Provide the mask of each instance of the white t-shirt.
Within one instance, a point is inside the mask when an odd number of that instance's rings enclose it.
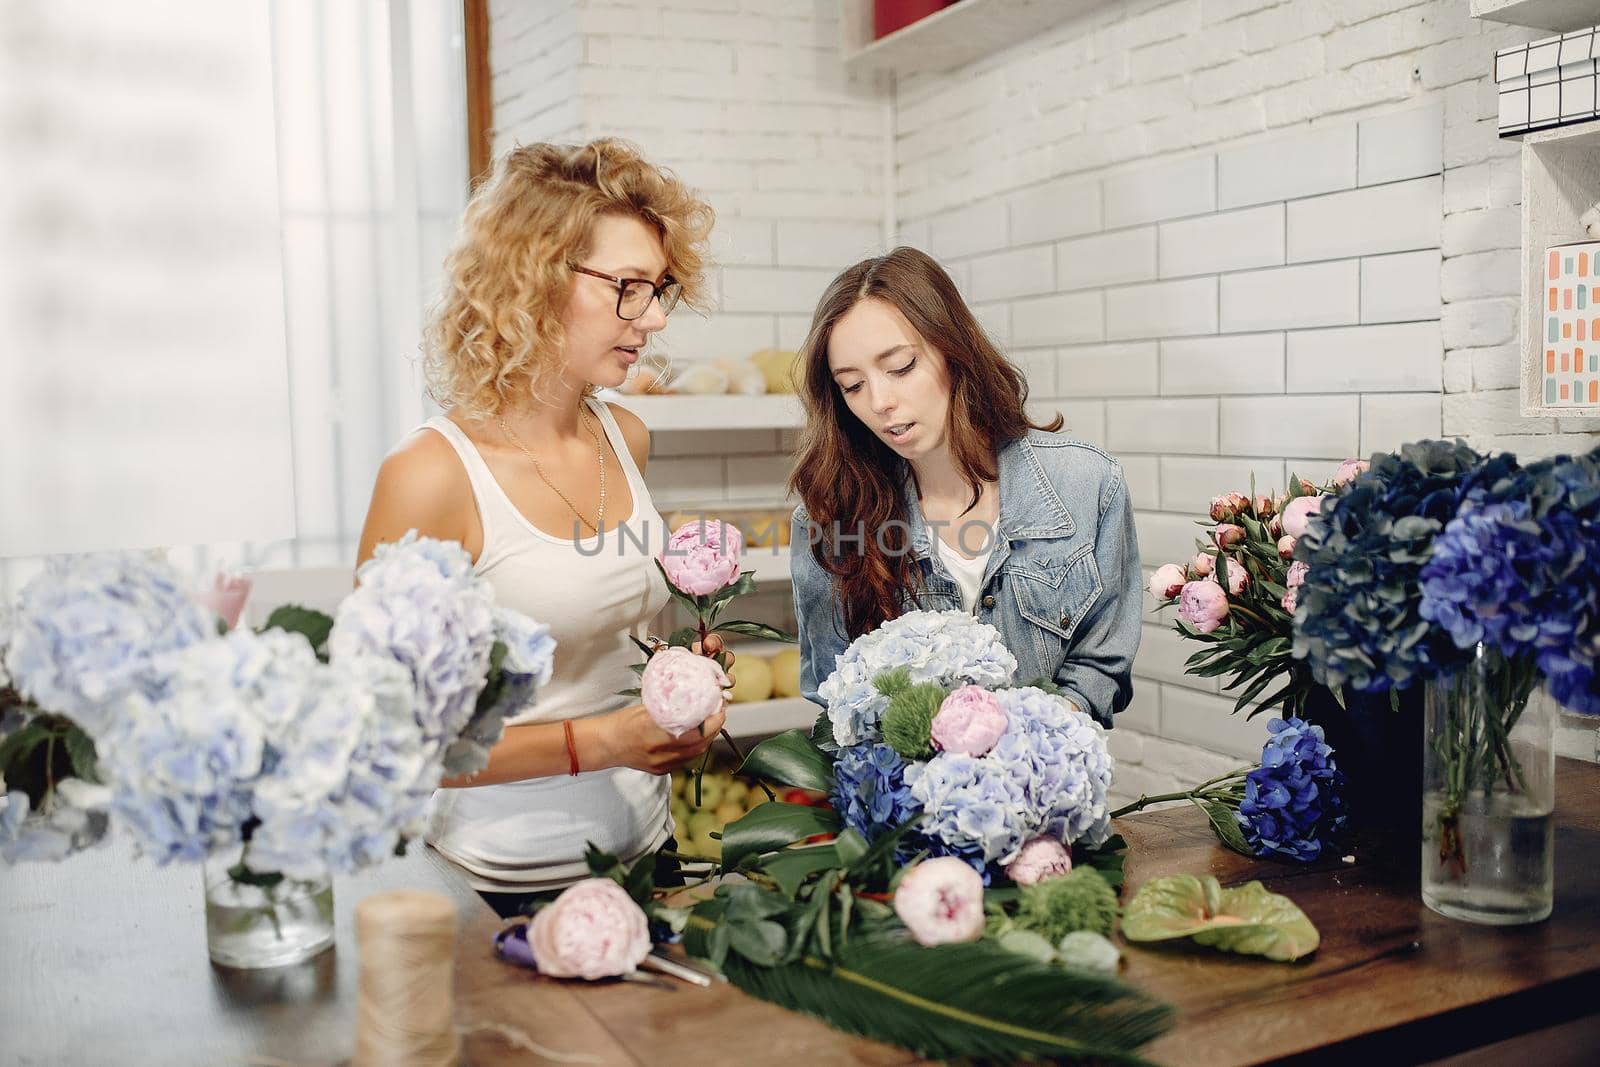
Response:
[[[625,527],[632,537],[619,537],[613,530],[575,542],[554,537],[533,526],[511,503],[468,436],[442,415],[424,423],[450,441],[467,470],[483,528],[483,547],[473,569],[495,589],[496,601],[549,626],[556,645],[551,680],[537,692],[534,704],[507,719],[507,725],[556,721],[611,712],[631,702],[619,691],[638,684],[629,667],[643,657],[628,636],[645,637],[645,627],[670,598],[653,558],[663,545],[663,525],[617,425],[603,402],[590,403],[623,469],[635,505]],[[427,840],[464,872],[472,888],[493,892],[529,892],[562,887],[589,876],[583,856],[587,840],[628,863],[661,846],[671,831],[670,779],[625,766],[500,784],[437,790]]]
[[[947,545],[941,537],[935,535],[934,539],[944,565],[958,585],[960,591],[962,611],[970,614],[974,612],[978,593],[989,557],[988,552],[969,560],[956,550]]]

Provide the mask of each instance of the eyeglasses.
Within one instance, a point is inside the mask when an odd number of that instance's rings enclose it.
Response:
[[[569,264],[570,268],[576,272],[611,282],[618,286],[618,297],[616,313],[620,319],[632,321],[645,313],[653,299],[659,300],[663,315],[670,315],[682,295],[683,285],[668,275],[660,286],[646,279],[616,277],[574,264]]]

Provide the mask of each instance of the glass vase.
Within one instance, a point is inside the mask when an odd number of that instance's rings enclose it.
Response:
[[[332,945],[335,932],[331,880],[326,873],[311,879],[294,879],[275,874],[250,871],[242,862],[242,846],[209,857],[204,864],[204,880],[208,952],[213,962],[234,968],[251,969],[283,966],[303,962]]]
[[[1426,692],[1423,779],[1424,794],[1421,891],[1425,904],[1436,912],[1460,920],[1499,925],[1537,922],[1549,916],[1553,905],[1554,845],[1554,728],[1557,708],[1532,664],[1483,653],[1459,674],[1430,681]]]

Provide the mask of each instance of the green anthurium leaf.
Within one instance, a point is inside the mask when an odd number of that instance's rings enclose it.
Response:
[[[761,623],[744,620],[718,622],[715,630],[720,633],[727,633],[762,640],[786,643],[796,643],[796,637],[782,630]]]
[[[831,792],[834,785],[833,758],[819,749],[806,734],[798,730],[789,730],[757,745],[736,772],[739,776],[754,777],[795,787]]]
[[[722,838],[722,862],[725,869],[734,870],[744,859],[774,851],[817,834],[838,832],[842,824],[838,814],[832,810],[805,805],[771,801],[758,806],[739,819],[725,826]]]
[[[333,627],[333,618],[327,614],[297,605],[290,604],[279,607],[270,614],[262,630],[278,629],[305,636],[312,649],[317,652],[323,649]]]
[[[1140,888],[1128,905],[1122,921],[1122,934],[1128,941],[1145,942],[1191,937],[1200,944],[1231,952],[1261,956],[1278,961],[1293,961],[1317,949],[1321,935],[1302,911],[1287,897],[1269,892],[1258,880],[1233,889],[1223,889],[1213,876],[1176,875],[1149,880]]]

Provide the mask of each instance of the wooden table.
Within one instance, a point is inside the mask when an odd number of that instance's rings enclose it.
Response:
[[[112,846],[57,864],[0,869],[0,1064],[332,1064],[350,1056],[356,962],[351,916],[361,895],[403,885],[450,894],[463,921],[457,956],[458,1021],[509,1024],[551,1051],[603,1064],[905,1064],[922,1062],[900,1049],[839,1034],[816,1021],[753,999],[730,987],[660,989],[630,984],[568,984],[542,980],[493,959],[489,943],[500,922],[439,858],[426,849],[336,885],[337,947],[308,964],[254,975],[214,968],[206,961],[199,873],[194,868],[156,868]],[[1169,872],[1212,873],[1227,885],[1258,878],[1297,901],[1323,933],[1319,952],[1297,964],[1277,964],[1185,947],[1125,947],[1125,979],[1178,1006],[1178,1025],[1146,1052],[1167,1064],[1246,1064],[1278,1061],[1389,1064],[1446,1059],[1462,1065],[1536,1059],[1539,1067],[1594,1062],[1600,1039],[1600,879],[1600,766],[1563,759],[1557,776],[1557,883],[1554,915],[1535,927],[1487,928],[1449,921],[1423,908],[1414,877],[1374,863],[1331,860],[1307,867],[1255,862],[1219,849],[1199,813],[1185,808],[1121,819],[1130,846],[1129,885]],[[468,1063],[520,1065],[554,1062],[483,1030],[466,1041]]]

